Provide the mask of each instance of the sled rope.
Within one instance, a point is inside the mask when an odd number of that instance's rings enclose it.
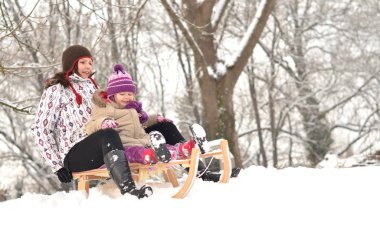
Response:
[[[212,156],[211,160],[210,161],[205,169],[201,174],[197,175],[197,178],[201,177],[209,168],[215,156]]]

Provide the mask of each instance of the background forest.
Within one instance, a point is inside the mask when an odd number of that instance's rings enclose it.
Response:
[[[300,165],[314,167],[329,152],[334,152],[343,157],[359,154],[371,154],[378,150],[377,143],[379,138],[380,60],[380,2],[376,0],[353,1],[349,0],[336,1],[322,0],[245,1],[215,0],[198,1],[188,0],[177,1],[163,0],[94,0],[90,1],[38,0],[0,0],[0,201],[19,197],[27,191],[50,194],[62,188],[56,177],[43,162],[34,145],[30,129],[45,80],[61,69],[61,52],[72,44],[80,44],[90,48],[95,60],[95,79],[104,88],[115,63],[122,63],[137,82],[139,98],[148,113],[159,113],[174,120],[187,136],[186,123],[197,121],[206,127],[210,139],[223,137],[228,139],[237,165],[244,168],[253,165],[273,166],[277,168]]]

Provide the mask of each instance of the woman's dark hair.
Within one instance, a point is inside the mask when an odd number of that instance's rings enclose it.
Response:
[[[59,84],[60,84],[66,88],[70,87],[70,83],[68,79],[66,77],[66,72],[59,72],[54,75],[54,76],[50,78],[45,81],[44,88],[46,89],[54,85]],[[76,64],[73,71],[74,73],[78,74],[78,69],[77,64]]]

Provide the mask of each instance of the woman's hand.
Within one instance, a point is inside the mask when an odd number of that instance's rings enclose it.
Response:
[[[64,183],[68,183],[72,181],[73,177],[71,171],[66,168],[67,167],[63,167],[57,171],[56,174],[58,178],[60,181],[60,182]]]

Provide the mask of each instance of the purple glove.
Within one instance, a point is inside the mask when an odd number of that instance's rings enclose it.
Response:
[[[126,106],[125,108],[128,109],[134,109],[139,113],[143,112],[142,111],[142,103],[137,101],[130,101]]]
[[[118,127],[118,123],[111,119],[107,119],[103,120],[103,121],[101,125],[101,129],[113,128],[117,128]]]
[[[149,118],[146,112],[145,111],[141,111],[141,113],[139,113],[139,119],[141,124],[145,123],[148,119]]]
[[[147,114],[142,108],[142,103],[137,101],[131,101],[126,105],[126,109],[134,109],[138,112],[139,116],[139,119],[141,124],[145,123],[148,119],[148,115]]]
[[[172,123],[173,121],[160,115],[157,115],[157,122],[160,123],[164,122],[168,122]]]

